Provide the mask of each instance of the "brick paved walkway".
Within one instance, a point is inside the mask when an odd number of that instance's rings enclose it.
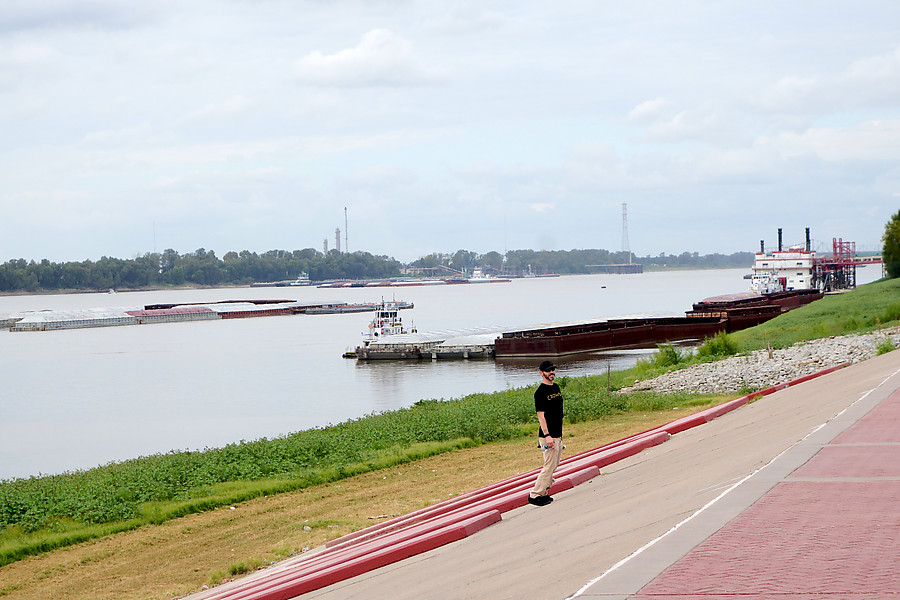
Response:
[[[704,541],[632,596],[633,600],[658,600],[662,598],[717,600],[741,598],[772,599],[842,598],[847,599],[900,598],[900,391],[896,392],[822,449],[810,460],[783,480],[746,511]]]

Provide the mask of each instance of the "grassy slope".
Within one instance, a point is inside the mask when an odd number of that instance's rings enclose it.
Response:
[[[743,352],[765,348],[767,343],[776,348],[786,347],[800,341],[874,330],[900,320],[900,279],[875,282],[846,293],[829,295],[807,306],[794,310],[753,328],[731,334]]]

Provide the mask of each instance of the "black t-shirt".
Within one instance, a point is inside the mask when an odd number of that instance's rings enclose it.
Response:
[[[563,405],[563,400],[560,388],[556,383],[549,385],[541,382],[534,394],[536,412],[544,412],[545,418],[549,431],[545,432],[539,427],[539,437],[543,437],[548,434],[555,438],[562,438]]]

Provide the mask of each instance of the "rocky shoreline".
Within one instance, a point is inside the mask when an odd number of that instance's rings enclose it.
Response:
[[[785,349],[755,351],[748,355],[741,355],[715,362],[697,365],[667,373],[652,379],[637,382],[632,386],[621,389],[620,393],[643,390],[662,392],[723,393],[762,389],[776,384],[790,381],[845,362],[856,363],[877,355],[879,344],[889,338],[895,348],[900,346],[900,326],[869,333],[838,336],[802,342]]]

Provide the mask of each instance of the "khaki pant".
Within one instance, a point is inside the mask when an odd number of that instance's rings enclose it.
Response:
[[[552,476],[560,461],[562,446],[562,438],[554,438],[554,448],[542,448],[544,462],[543,467],[530,494],[531,498],[547,495],[550,488],[554,481]]]

